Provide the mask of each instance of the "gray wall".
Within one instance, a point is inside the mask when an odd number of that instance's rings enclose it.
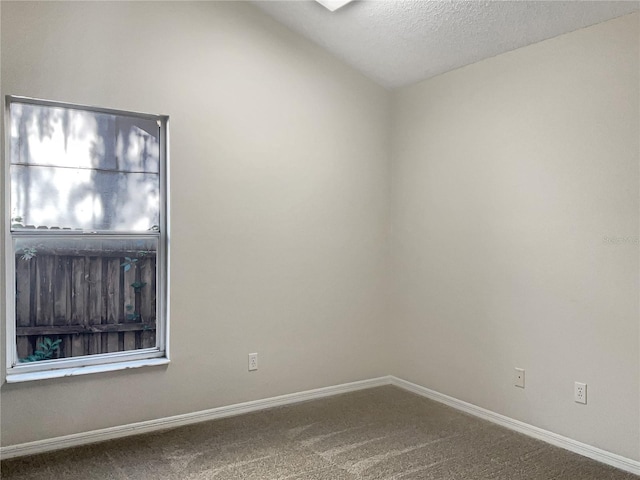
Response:
[[[394,375],[499,413],[631,458],[639,459],[640,384],[638,248],[639,184],[639,16],[633,14],[480,62],[396,92],[393,99],[393,189],[392,199],[394,278],[393,334]],[[588,383],[588,406],[573,402],[573,381]],[[526,368],[526,390],[513,387],[513,367]]]
[[[136,2],[2,3],[2,93],[22,95],[130,110],[171,115],[171,364],[166,367],[1,386],[2,446],[149,419],[379,376],[386,373],[382,329],[386,319],[384,290],[388,201],[388,93],[248,5],[230,2],[158,3]],[[260,369],[254,373],[247,373],[247,353],[260,354]]]

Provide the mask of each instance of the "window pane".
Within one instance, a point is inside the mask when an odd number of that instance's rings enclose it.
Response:
[[[70,108],[28,104],[13,102],[11,106],[11,163],[106,169],[122,171],[141,171],[153,173],[159,173],[159,126],[156,120],[120,114],[116,115]]]
[[[156,346],[156,265],[157,239],[150,237],[120,239],[106,238],[29,237],[14,239],[16,278],[16,342],[19,362],[27,362],[149,348]]]
[[[54,167],[11,165],[12,229],[16,230],[30,226],[36,227],[40,226],[89,230],[135,231],[142,232],[150,230],[159,224],[159,187],[158,174],[148,173],[137,173]]]
[[[11,120],[11,213],[13,229],[20,229],[27,225],[91,230],[144,231],[159,226],[159,163],[160,127],[155,120],[125,115],[117,115],[60,107],[13,103],[10,108]]]

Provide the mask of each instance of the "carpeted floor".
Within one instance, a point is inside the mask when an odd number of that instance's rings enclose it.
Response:
[[[1,470],[3,479],[58,480],[146,479],[197,480],[211,479],[256,480],[396,480],[422,479],[565,480],[630,480],[640,478],[486,422],[394,387],[382,387],[161,432],[35,456],[4,461]]]

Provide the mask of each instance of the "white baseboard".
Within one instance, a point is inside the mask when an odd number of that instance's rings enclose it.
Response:
[[[8,446],[0,448],[0,460],[35,454],[135,435],[153,432],[266,409],[390,384],[510,429],[628,472],[640,475],[640,462],[580,442],[499,414],[393,376],[388,376],[343,384],[215,408],[207,410],[113,427]]]
[[[391,377],[377,378],[310,390],[205,410],[163,418],[68,435],[3,447],[0,448],[0,459],[6,459],[36,454],[135,435],[163,430],[202,422],[266,409],[370,388],[390,384]]]
[[[391,384],[467,413],[556,446],[634,474],[640,475],[640,462],[598,448],[531,425],[496,413],[477,406],[440,393],[422,386],[391,376]]]

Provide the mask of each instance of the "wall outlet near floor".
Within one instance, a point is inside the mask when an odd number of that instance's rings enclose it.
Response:
[[[250,371],[254,371],[258,369],[258,353],[250,353],[248,356],[248,370]]]
[[[524,388],[525,386],[525,370],[521,368],[515,368],[514,377],[514,385],[517,387]]]
[[[574,387],[574,400],[576,403],[587,404],[587,384],[578,382],[575,382]]]

